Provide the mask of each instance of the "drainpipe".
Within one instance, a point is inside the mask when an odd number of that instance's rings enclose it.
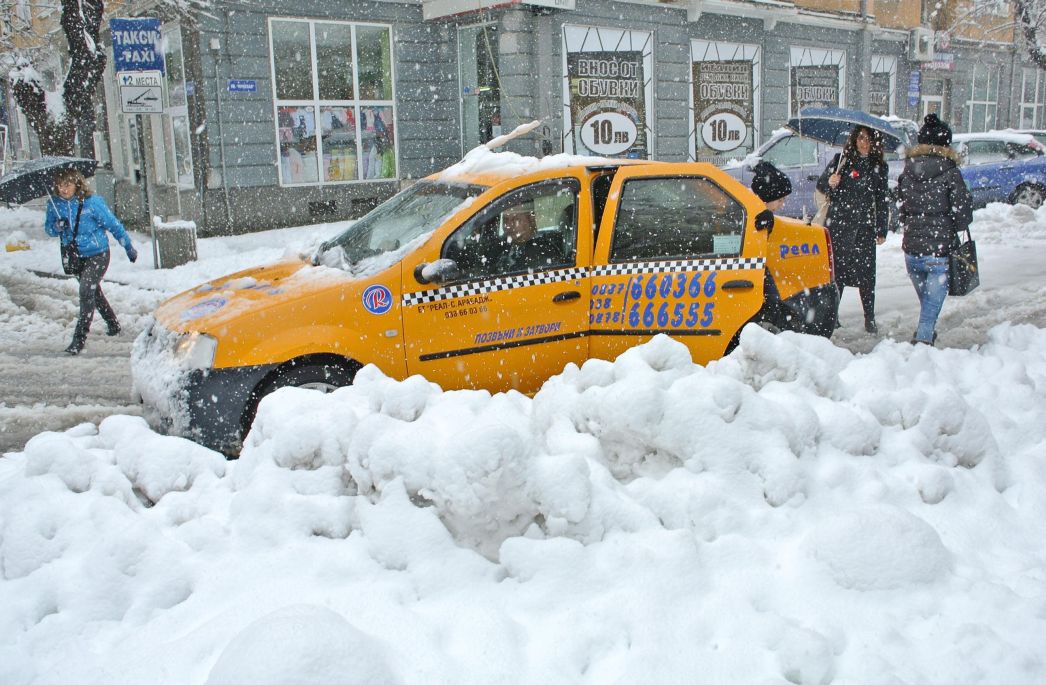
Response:
[[[868,0],[860,0],[859,11],[861,25],[860,38],[861,59],[859,63],[864,72],[861,77],[858,95],[859,109],[866,111],[870,110],[869,95],[869,84],[871,77],[872,61],[873,57],[872,50],[872,36],[869,24],[868,9]]]
[[[220,72],[221,52],[221,41],[213,36],[210,40],[209,46],[214,58],[214,77],[216,92],[216,108],[217,130],[219,145],[221,176],[221,184],[227,229],[231,229],[232,224],[231,209],[227,182],[226,157],[222,121]],[[228,10],[224,14],[226,29],[225,35],[228,36]]]

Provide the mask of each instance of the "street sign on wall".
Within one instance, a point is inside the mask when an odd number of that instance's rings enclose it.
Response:
[[[163,100],[162,95],[163,77],[160,71],[140,71],[118,72],[117,77],[117,83],[120,93],[121,111],[126,114],[155,114],[163,112]]]
[[[165,74],[164,55],[161,40],[160,20],[156,18],[111,18],[110,23],[114,60],[114,72],[139,71],[158,71]]]

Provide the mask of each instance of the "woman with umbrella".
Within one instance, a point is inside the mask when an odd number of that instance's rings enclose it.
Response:
[[[112,234],[123,246],[130,261],[136,262],[137,253],[124,227],[100,197],[92,194],[83,173],[73,167],[59,170],[55,177],[54,188],[57,198],[52,197],[47,206],[45,229],[48,235],[59,238],[63,246],[74,244],[79,254],[80,268],[75,274],[79,281],[79,315],[71,343],[64,351],[70,355],[77,355],[83,350],[96,307],[107,326],[107,335],[114,336],[120,332],[120,326],[114,311],[103,294],[100,284],[110,262],[109,242],[106,231]]]
[[[883,243],[887,232],[889,212],[888,199],[888,167],[883,156],[882,133],[864,126],[854,126],[840,156],[836,154],[817,181],[817,189],[828,196],[830,201],[826,223],[832,240],[836,277],[841,299],[845,286],[858,287],[865,319],[865,330],[873,334],[878,333],[874,312],[876,271],[876,246]]]

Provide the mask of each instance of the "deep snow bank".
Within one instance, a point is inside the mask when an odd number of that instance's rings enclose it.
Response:
[[[264,401],[240,461],[233,463],[186,441],[152,434],[139,418],[117,417],[63,434],[41,434],[0,472],[0,682],[236,682],[236,674],[298,675],[297,682],[331,682],[331,663],[352,682],[537,683],[609,682],[1028,683],[1046,680],[1046,331],[1006,325],[993,330],[990,343],[976,350],[938,350],[887,341],[860,358],[819,338],[746,329],[736,353],[705,368],[692,364],[684,347],[662,336],[612,362],[592,361],[550,380],[537,396],[442,391],[417,377],[400,384],[366,368],[353,386],[327,395],[284,389]]]

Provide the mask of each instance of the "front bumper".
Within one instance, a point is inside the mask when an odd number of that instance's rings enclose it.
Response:
[[[186,438],[212,449],[228,454],[235,454],[240,449],[244,427],[244,417],[254,398],[254,391],[276,365],[250,366],[202,370],[185,368],[172,354],[178,337],[154,322],[138,337],[132,355],[132,373],[134,393],[143,406],[143,415],[151,427],[158,432]]]

